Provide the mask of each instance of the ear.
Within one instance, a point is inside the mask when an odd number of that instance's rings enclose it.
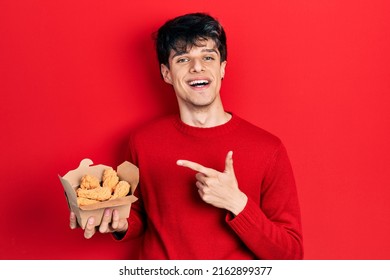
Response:
[[[161,64],[160,67],[161,74],[165,82],[172,85],[172,81],[170,69],[164,64]]]
[[[220,75],[221,73],[221,79],[223,79],[225,75],[225,70],[227,62],[226,60],[222,62],[221,65],[220,72],[221,70]]]

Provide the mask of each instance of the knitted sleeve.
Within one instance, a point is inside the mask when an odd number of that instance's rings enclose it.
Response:
[[[270,163],[262,186],[260,204],[259,206],[252,200],[248,198],[247,204],[243,211],[235,217],[229,214],[226,218],[227,222],[246,245],[259,259],[303,259],[303,252],[300,211],[295,182],[291,166],[285,147],[281,143]]]
[[[136,238],[143,234],[145,227],[146,222],[145,221],[145,215],[143,205],[142,194],[140,184],[136,189],[134,195],[139,199],[131,205],[130,215],[128,219],[128,230],[124,236],[121,240]],[[129,142],[129,146],[126,158],[128,160],[137,166],[138,161],[134,141],[132,137]]]

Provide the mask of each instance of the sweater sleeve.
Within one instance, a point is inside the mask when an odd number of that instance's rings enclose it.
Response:
[[[247,204],[242,212],[234,217],[230,214],[227,215],[226,220],[231,227],[251,251],[260,259],[303,259],[303,252],[300,211],[294,176],[292,170],[291,165],[284,147],[281,143],[270,163],[264,179],[261,191],[260,205],[256,204],[253,199],[248,198]]]
[[[128,229],[125,235],[120,238],[115,237],[118,240],[126,240],[136,238],[142,235],[145,229],[145,216],[142,197],[141,188],[140,183],[136,189],[134,195],[139,199],[131,205],[130,214],[128,220]],[[135,147],[134,146],[134,141],[132,137],[129,142],[129,145],[126,157],[126,160],[128,160],[137,166],[138,161]]]

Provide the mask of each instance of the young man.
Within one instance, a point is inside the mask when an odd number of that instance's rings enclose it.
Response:
[[[167,22],[158,30],[156,42],[157,53],[164,81],[172,85],[177,98],[180,115],[163,118],[138,130],[131,138],[129,146],[129,160],[140,168],[140,184],[135,194],[140,200],[133,204],[129,219],[119,220],[116,212],[107,208],[102,223],[98,230],[103,233],[112,232],[117,239],[124,240],[144,235],[140,255],[140,259],[299,259],[303,257],[300,211],[292,169],[284,146],[278,138],[231,113],[224,110],[220,94],[221,83],[225,74],[227,50],[225,33],[218,21],[206,14],[195,13],[178,17]],[[84,234],[86,238],[92,237],[97,229],[88,224]],[[71,213],[71,228],[76,226],[75,216]],[[91,225],[94,218],[90,217]]]

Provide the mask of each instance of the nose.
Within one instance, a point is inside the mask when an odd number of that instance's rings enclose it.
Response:
[[[201,59],[194,59],[193,58],[191,67],[190,71],[194,73],[196,73],[204,71],[204,66]]]

